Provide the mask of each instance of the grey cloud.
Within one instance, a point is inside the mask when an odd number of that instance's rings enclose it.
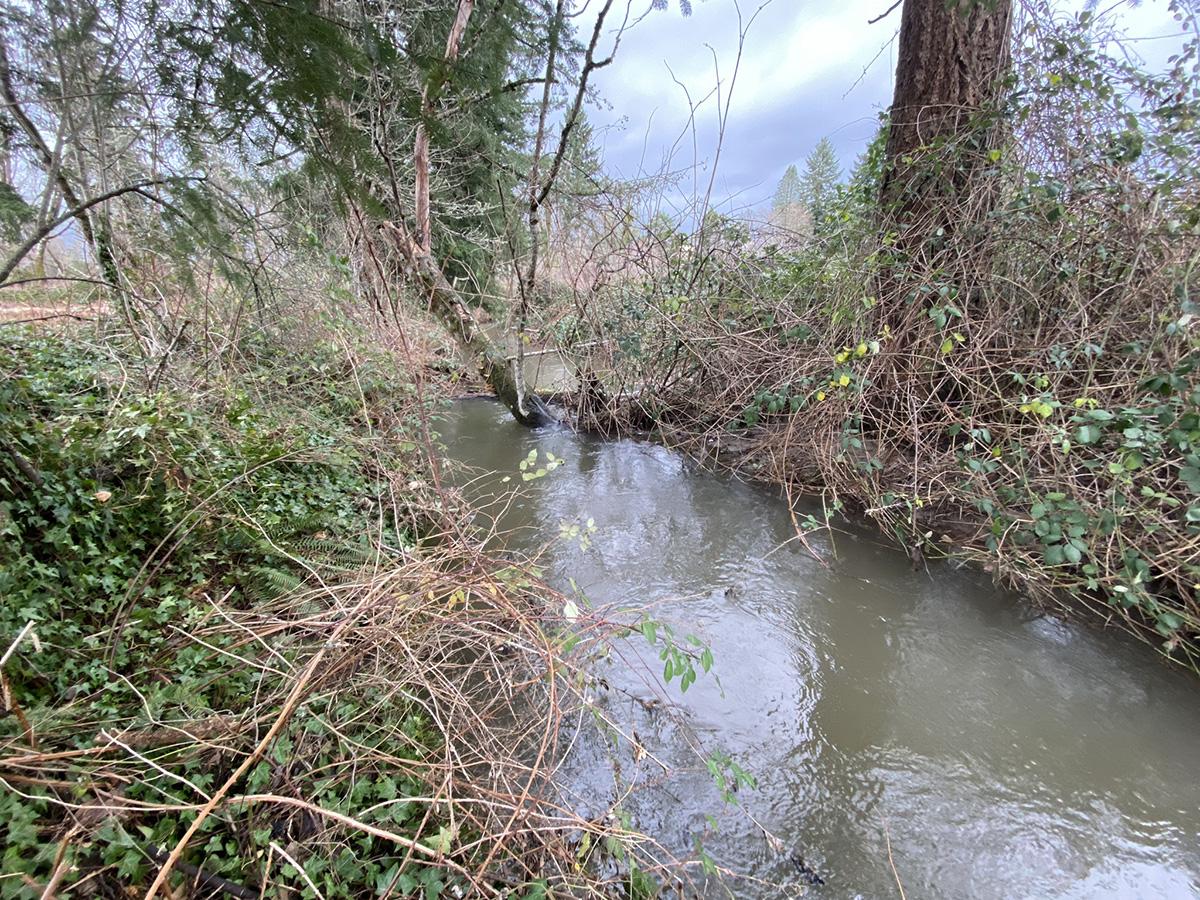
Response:
[[[891,56],[878,52],[894,31],[894,25],[867,27],[868,10],[874,10],[874,0],[850,0],[834,11],[825,3],[778,0],[756,21],[750,33],[734,93],[712,198],[718,207],[742,208],[759,204],[773,193],[775,184],[788,164],[802,161],[822,135],[831,138],[847,170],[876,130],[879,111],[891,100]],[[695,178],[703,195],[717,143],[716,103],[710,98],[697,114],[695,141],[687,128],[687,103],[683,90],[672,81],[672,74],[687,86],[694,103],[708,93],[714,85],[713,53],[727,85],[736,56],[737,16],[731,0],[708,0],[687,20],[662,12],[625,36],[616,62],[597,83],[606,105],[591,115],[600,128],[606,164],[612,172],[626,177],[658,172],[674,147],[669,169],[686,171],[698,157],[704,168]],[[689,175],[682,186],[690,197],[693,178]]]

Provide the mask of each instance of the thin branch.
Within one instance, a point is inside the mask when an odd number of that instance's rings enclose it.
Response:
[[[155,179],[121,187],[109,191],[78,204],[35,231],[12,255],[0,271],[0,286],[4,285],[8,277],[30,251],[60,226],[72,219],[77,219],[89,209],[114,198],[130,193],[137,193],[156,202],[162,202],[145,188],[169,184],[170,179]]]
[[[258,900],[259,892],[193,865],[182,862],[176,862],[176,867],[182,873],[186,875],[202,888],[215,889],[241,900]],[[161,865],[165,863],[169,855],[162,847],[152,846],[148,848],[148,855],[157,863]]]
[[[885,19],[893,12],[902,5],[903,0],[895,0],[895,2],[884,12],[874,18],[868,20],[868,25],[873,25]]]
[[[578,86],[571,109],[564,122],[555,156],[550,167],[547,177],[537,196],[537,205],[543,204],[551,191],[565,155],[571,133],[577,122],[586,93],[588,81],[592,72],[611,64],[614,59],[624,32],[624,25],[618,31],[612,50],[606,58],[600,61],[595,60],[595,53],[602,31],[605,19],[611,8],[613,0],[606,0],[597,17],[591,38],[585,54],[585,62],[580,74]]]
[[[29,318],[10,320],[0,320],[0,327],[7,326],[26,324],[63,318],[69,318],[78,321],[95,321],[95,317],[83,316],[72,313],[59,313]]]

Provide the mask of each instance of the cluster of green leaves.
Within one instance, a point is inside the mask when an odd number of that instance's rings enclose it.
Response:
[[[15,242],[19,240],[24,228],[31,222],[36,215],[35,211],[7,181],[0,180],[0,237],[9,242]]]
[[[722,751],[714,751],[706,761],[706,766],[725,803],[732,804],[738,791],[742,788],[757,789],[757,779],[728,754]]]
[[[273,359],[259,375],[266,382],[306,381],[306,414],[263,408],[240,386],[227,386],[199,408],[191,398],[164,389],[140,394],[119,390],[110,361],[84,342],[27,336],[0,342],[0,364],[11,376],[0,385],[6,453],[0,460],[0,481],[8,498],[0,503],[0,589],[9,601],[0,612],[0,633],[13,634],[32,620],[43,648],[34,667],[14,679],[20,701],[72,694],[126,693],[110,672],[154,657],[169,645],[167,624],[196,616],[198,595],[234,586],[249,595],[274,592],[258,583],[264,573],[301,574],[282,546],[316,534],[334,541],[363,534],[365,502],[379,496],[380,488],[364,470],[340,418],[362,408],[357,392],[335,390],[330,358],[313,357],[281,366]],[[205,695],[179,691],[199,704]],[[26,460],[36,474],[23,470],[16,460]]]
[[[810,399],[812,383],[812,379],[806,377],[794,385],[790,382],[785,383],[776,388],[763,388],[756,393],[749,404],[742,412],[739,418],[732,421],[729,427],[736,428],[741,426],[752,427],[760,423],[789,412],[793,413],[805,406]]]
[[[1181,199],[1179,224],[1194,228],[1198,220],[1195,203],[1183,189],[1194,180],[1197,129],[1200,125],[1200,41],[1194,33],[1195,12],[1184,3],[1172,0],[1171,6],[1182,29],[1179,52],[1171,56],[1164,71],[1152,71],[1128,55],[1105,53],[1108,35],[1103,17],[1084,10],[1075,21],[1059,23],[1037,42],[1037,52],[1028,55],[1011,98],[1014,115],[1020,124],[1049,110],[1085,109],[1102,127],[1090,130],[1072,130],[1070,152],[1084,181],[1074,180],[1071,188],[1107,193],[1122,189],[1103,169],[1114,165],[1130,167],[1169,204]],[[1056,203],[1053,216],[1062,216],[1065,207]],[[1032,34],[1045,24],[1029,22]],[[1062,187],[1052,179],[1043,185]]]
[[[643,620],[640,626],[641,634],[650,645],[655,646],[661,642],[660,658],[664,663],[663,680],[669,684],[673,678],[680,677],[680,691],[685,692],[697,679],[695,664],[698,662],[704,674],[710,672],[714,661],[712,651],[696,635],[688,634],[683,645],[676,638],[673,628],[667,623],[647,618]]]
[[[1041,388],[1037,395],[1025,394],[1019,408],[1042,434],[1052,435],[1052,443],[1092,490],[1035,490],[1032,497],[1022,496],[1023,485],[1037,477],[1025,446],[1015,441],[994,441],[990,428],[951,426],[952,436],[970,438],[958,450],[960,464],[974,475],[992,475],[1004,467],[1022,480],[996,484],[996,497],[977,500],[980,509],[992,518],[988,547],[996,551],[1006,539],[1039,551],[1042,565],[1060,572],[1077,571],[1081,588],[1090,592],[1104,591],[1110,603],[1123,609],[1139,609],[1167,641],[1191,626],[1186,615],[1155,588],[1154,553],[1146,541],[1167,528],[1190,534],[1200,533],[1200,392],[1191,376],[1198,362],[1196,354],[1186,355],[1172,370],[1147,376],[1140,386],[1140,403],[1108,409],[1089,396],[1062,403],[1049,389],[1050,379],[1044,375],[1013,376],[1021,386]],[[1115,542],[1121,547],[1117,571],[1112,571],[1112,558],[1102,552]],[[1013,513],[1014,507],[1026,509],[1024,516]],[[1200,572],[1191,567],[1193,581]]]

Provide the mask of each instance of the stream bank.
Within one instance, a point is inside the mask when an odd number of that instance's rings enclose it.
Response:
[[[798,857],[825,879],[812,895],[835,898],[896,896],[888,849],[909,897],[1190,897],[1200,890],[1200,795],[1193,774],[1193,750],[1200,738],[1194,682],[1120,636],[1047,618],[970,571],[939,563],[914,572],[908,558],[861,529],[811,535],[819,562],[795,541],[789,510],[773,491],[706,473],[661,446],[630,440],[603,441],[556,428],[525,430],[492,401],[470,400],[457,403],[439,426],[450,457],[472,467],[474,479],[464,488],[476,503],[493,510],[504,548],[536,557],[549,581],[596,608],[646,615],[702,638],[713,651],[715,677],[702,675],[686,694],[655,687],[663,663],[640,635],[618,645],[604,675],[611,687],[596,699],[646,751],[621,738],[615,747],[622,785],[640,785],[627,802],[634,823],[683,856],[694,853],[697,839],[717,863],[747,874],[732,896],[774,898],[799,887]],[[615,788],[609,748],[581,739],[564,765],[580,813],[600,813]],[[719,748],[756,777],[758,788],[737,790],[733,805],[725,805],[704,760]],[[545,477],[522,484],[518,465],[533,449],[564,461]],[[712,882],[710,896],[729,896],[728,888]],[[505,502],[514,481],[522,491],[516,502]],[[694,735],[704,747],[699,755],[687,745]]]

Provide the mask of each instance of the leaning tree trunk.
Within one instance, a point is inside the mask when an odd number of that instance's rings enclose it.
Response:
[[[399,226],[393,225],[392,230],[401,253],[408,261],[415,279],[424,291],[431,310],[446,326],[478,368],[496,395],[522,425],[534,427],[554,421],[554,417],[544,402],[534,394],[525,392],[515,366],[517,360],[509,358],[502,347],[492,340],[477,323],[459,294],[446,278],[433,255],[423,250],[418,241],[408,234]]]
[[[596,18],[579,75],[575,97],[564,117],[558,145],[544,180],[539,178],[539,170],[561,26],[566,7],[562,0],[557,3],[551,26],[545,85],[531,172],[528,217],[531,239],[531,254],[527,271],[518,274],[521,290],[521,310],[516,359],[511,359],[476,323],[456,289],[447,280],[431,250],[431,212],[427,121],[434,115],[434,100],[444,85],[450,68],[458,59],[461,43],[475,6],[475,0],[458,0],[457,12],[448,36],[444,56],[445,67],[437,71],[422,93],[421,110],[413,154],[416,231],[410,235],[403,223],[392,225],[399,249],[426,295],[432,311],[449,327],[467,354],[473,357],[492,389],[522,425],[537,426],[555,419],[546,405],[537,395],[526,390],[523,372],[523,331],[527,313],[527,304],[536,284],[538,211],[550,195],[566,153],[571,133],[579,119],[591,73],[612,63],[623,30],[619,31],[611,53],[605,59],[597,59],[595,53],[613,0],[604,0]]]
[[[475,6],[475,0],[458,0],[457,11],[448,35],[443,59],[447,67],[438,70],[422,91],[420,115],[413,152],[416,234],[411,236],[401,224],[393,227],[399,250],[407,260],[416,279],[426,294],[431,309],[451,331],[467,354],[472,357],[497,396],[522,425],[537,426],[553,420],[552,415],[540,398],[525,392],[519,359],[510,361],[502,350],[477,324],[457,291],[445,277],[431,249],[431,217],[428,131],[425,123],[434,115],[434,100],[445,84],[449,69],[458,59],[460,46]]]
[[[1003,79],[1009,69],[1012,14],[1011,0],[904,0],[894,98],[891,110],[880,199],[885,231],[893,232],[896,247],[905,254],[920,254],[932,242],[944,242],[952,232],[969,231],[984,221],[994,201],[985,173],[993,165],[991,154],[1002,134],[999,105]]]

